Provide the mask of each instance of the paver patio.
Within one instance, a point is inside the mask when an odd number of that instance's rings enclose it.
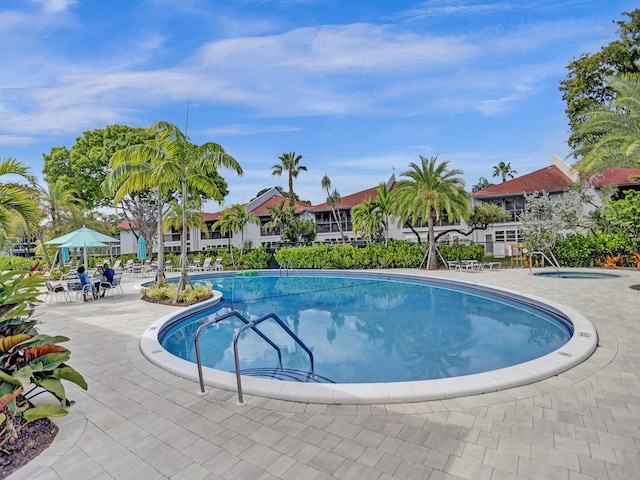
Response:
[[[334,478],[344,480],[439,479],[638,479],[640,470],[640,292],[628,286],[640,283],[640,271],[616,270],[622,277],[600,281],[533,277],[526,269],[481,272],[427,272],[437,276],[487,284],[535,295],[572,307],[587,317],[599,332],[599,346],[593,356],[574,369],[538,383],[494,393],[439,401],[386,405],[327,405],[296,403],[245,395],[247,406],[236,406],[236,393],[214,389],[202,397],[197,384],[170,374],[149,363],[139,351],[139,339],[148,325],[174,307],[143,303],[132,285],[140,279],[125,278],[125,296],[84,303],[43,305],[38,308],[42,332],[70,336],[71,363],[90,383],[87,393],[68,384],[68,396],[76,401],[69,416],[55,420],[61,431],[47,450],[9,479],[150,479],[309,480]],[[417,270],[404,270],[413,274],[428,274]]]

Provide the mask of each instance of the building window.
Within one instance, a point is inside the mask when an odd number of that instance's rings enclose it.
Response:
[[[488,200],[487,203],[498,205],[508,212],[511,216],[511,221],[515,222],[519,221],[520,214],[524,211],[525,207],[525,199],[522,195],[517,197],[511,197],[499,199]]]
[[[326,212],[318,212],[315,214],[315,218],[317,233],[340,233],[340,229],[335,220],[332,211]],[[343,232],[352,231],[352,223],[349,211],[343,210],[335,211],[338,216]]]
[[[228,232],[223,236],[219,228],[213,229],[213,224],[216,222],[206,222],[207,229],[209,230],[209,235],[207,238],[206,232],[202,231],[201,234],[201,240],[210,239],[228,239],[230,236],[230,232]]]

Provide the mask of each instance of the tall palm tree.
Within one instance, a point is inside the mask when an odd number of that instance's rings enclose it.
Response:
[[[408,222],[414,224],[420,221],[427,223],[429,239],[429,246],[430,260],[429,269],[437,268],[436,246],[434,228],[435,221],[440,220],[444,214],[452,221],[465,215],[468,211],[468,196],[464,189],[465,183],[459,176],[464,172],[457,169],[448,170],[448,161],[438,162],[437,156],[427,158],[420,155],[421,164],[410,163],[410,169],[400,175],[407,178],[398,182],[393,190],[392,201],[392,211],[394,216],[400,219],[402,223]]]
[[[236,204],[231,207],[232,209],[232,216],[233,220],[234,232],[241,232],[241,253],[243,253],[244,245],[244,231],[245,227],[249,224],[253,224],[260,225],[260,219],[255,214],[251,212],[247,212],[245,206],[240,204]]]
[[[278,157],[281,163],[272,164],[272,174],[276,176],[281,176],[285,170],[288,172],[289,204],[291,206],[295,206],[295,196],[293,188],[293,180],[298,177],[299,173],[302,171],[307,171],[307,167],[299,163],[303,157],[302,155],[298,155],[294,152],[284,153]]]
[[[344,235],[341,222],[337,214],[335,207],[339,205],[341,200],[341,197],[337,190],[334,188],[333,192],[330,191],[331,187],[331,182],[328,176],[325,174],[321,180],[321,184],[322,188],[326,190],[327,194],[326,204],[330,207],[335,221],[338,226],[340,233],[341,238],[344,242]]]
[[[174,231],[178,231],[182,234],[183,225],[182,210],[180,203],[175,199],[168,202],[168,207],[163,214],[163,224],[165,231],[172,227]],[[193,202],[189,202],[189,211],[187,217],[187,231],[191,231],[195,227],[208,236],[208,228],[202,212],[198,211],[201,207],[201,206]]]
[[[146,143],[128,147],[115,153],[111,161],[113,170],[108,178],[108,186],[128,184],[127,171],[134,175],[128,188],[140,190],[155,186],[165,191],[169,189],[178,190],[181,201],[183,232],[181,239],[181,253],[182,269],[175,300],[188,281],[186,236],[187,224],[187,208],[190,191],[196,190],[220,202],[224,198],[214,179],[217,169],[223,167],[235,171],[238,175],[242,175],[242,169],[236,160],[231,156],[218,144],[210,142],[197,146],[189,142],[189,138],[173,124],[160,120],[147,129],[154,139]],[[161,251],[159,247],[159,265],[161,260]]]
[[[17,217],[21,220],[27,233],[32,234],[37,231],[39,219],[37,202],[33,197],[33,191],[30,186],[13,183],[8,184],[0,181],[0,229],[5,233],[12,229],[13,220]],[[0,161],[0,177],[7,175],[15,175],[26,179],[31,185],[35,185],[35,180],[29,173],[28,168],[14,159],[8,158],[2,158]]]
[[[232,262],[235,269],[235,263],[231,241],[232,235],[234,231],[235,225],[235,219],[233,213],[232,207],[226,207],[222,212],[219,218],[214,223],[211,227],[212,231],[219,229],[222,236],[227,235],[228,241],[228,247]]]
[[[614,77],[610,83],[610,87],[616,91],[617,95],[610,105],[604,105],[585,111],[584,115],[587,119],[576,126],[576,133],[589,139],[582,145],[571,152],[578,160],[575,167],[589,178],[609,167],[640,167],[640,76],[627,74]]]
[[[501,161],[493,167],[493,177],[498,177],[502,178],[502,182],[505,182],[509,178],[514,178],[515,174],[516,176],[518,172],[511,168],[510,162],[506,163]]]

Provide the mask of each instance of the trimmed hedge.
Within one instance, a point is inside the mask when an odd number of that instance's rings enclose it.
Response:
[[[594,267],[608,256],[622,255],[623,266],[632,266],[633,251],[638,251],[638,244],[632,240],[630,236],[625,233],[607,234],[593,234],[585,235],[577,233],[573,233],[567,235],[564,239],[558,242],[554,250],[554,253],[560,265],[572,267]]]

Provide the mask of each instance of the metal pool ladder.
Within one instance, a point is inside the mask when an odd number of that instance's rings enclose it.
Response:
[[[284,268],[287,278],[289,274],[289,270],[291,269],[292,262],[290,258],[288,259],[282,259],[278,266],[280,267],[279,272],[280,276],[282,276],[282,271]]]
[[[559,274],[560,270],[559,263],[551,251],[549,252],[551,256],[552,258],[553,256],[553,262],[544,252],[540,251],[534,251],[529,254],[531,260],[531,258],[536,254],[541,256],[549,262],[556,270]],[[530,270],[532,273],[532,263],[531,261],[529,262]]]
[[[241,326],[234,334],[233,343],[235,365],[238,395],[238,405],[244,405],[239,362],[238,347],[238,340],[240,335],[246,330],[250,328],[275,349],[278,355],[280,369],[282,369],[282,357],[280,348],[262,332],[255,327],[260,323],[270,318],[274,320],[301,348],[307,352],[310,362],[312,378],[315,378],[314,364],[314,360],[312,352],[288,326],[274,313],[269,313],[258,318],[252,321],[247,320],[240,312],[233,310],[205,323],[198,328],[195,334],[195,349],[200,387],[200,392],[205,393],[201,359],[199,344],[199,336],[203,330],[224,320],[233,317],[240,319],[245,325]]]

